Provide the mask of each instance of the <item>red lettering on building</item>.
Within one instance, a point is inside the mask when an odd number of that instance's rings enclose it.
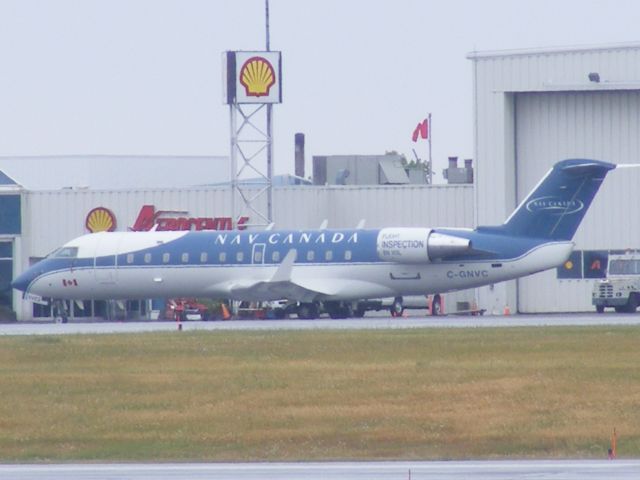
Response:
[[[154,205],[144,205],[141,209],[131,229],[133,231],[147,231],[152,230],[155,226],[157,231],[209,230],[233,230],[233,223],[231,217],[189,217],[181,216],[188,212],[180,211],[172,211],[156,210]],[[239,217],[237,224],[237,230],[246,230],[249,217]]]

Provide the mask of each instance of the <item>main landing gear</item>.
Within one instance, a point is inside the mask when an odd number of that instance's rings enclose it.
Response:
[[[432,316],[437,316],[442,315],[442,298],[438,293],[429,298],[427,306]],[[405,309],[402,296],[397,296],[399,297],[395,297],[393,302],[389,308],[392,317],[401,317],[403,314]],[[416,307],[408,307],[411,308],[418,308]]]
[[[297,315],[299,319],[309,320],[318,318],[319,314],[319,306],[317,302],[312,302],[308,303],[300,303],[297,308]]]

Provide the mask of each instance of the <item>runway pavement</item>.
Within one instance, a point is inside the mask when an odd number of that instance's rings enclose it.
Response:
[[[571,460],[554,461],[477,461],[455,462],[364,462],[342,463],[272,463],[202,464],[130,464],[0,465],[0,478],[15,480],[77,480],[81,479],[102,480],[124,479],[135,480],[219,480],[223,479],[264,480],[401,480],[441,479],[452,480],[480,479],[485,480],[603,480],[607,479],[630,480],[640,478],[640,460],[589,461]]]
[[[204,322],[200,321],[188,321],[181,324],[184,331],[202,330],[215,331],[245,330],[250,331],[273,330],[311,330],[398,329],[421,328],[475,328],[537,326],[583,326],[606,325],[640,325],[640,314],[593,313],[595,314],[560,314],[460,316],[453,315],[436,317],[428,316],[412,316],[400,318],[384,317],[368,317],[357,319],[334,320],[328,319],[306,320],[237,320]],[[38,335],[83,334],[132,333],[159,331],[175,331],[179,328],[176,322],[102,322],[58,324],[54,323],[24,323],[20,322],[0,325],[0,335]]]

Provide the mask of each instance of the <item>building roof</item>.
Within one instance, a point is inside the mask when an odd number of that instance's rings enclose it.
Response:
[[[4,172],[0,171],[0,187],[6,188],[8,187],[12,187],[19,188],[20,186],[18,183],[9,176],[4,173]]]
[[[467,59],[473,60],[494,58],[499,57],[506,57],[536,55],[556,54],[577,53],[602,52],[616,50],[621,50],[640,49],[640,42],[626,42],[624,43],[619,43],[592,45],[566,46],[546,47],[523,49],[502,50],[490,51],[476,51],[467,53]]]
[[[7,178],[29,190],[54,190],[66,188],[117,189],[181,187],[228,181],[230,172],[228,158],[221,156],[193,156],[69,155],[67,156],[22,156],[0,157],[0,170]]]

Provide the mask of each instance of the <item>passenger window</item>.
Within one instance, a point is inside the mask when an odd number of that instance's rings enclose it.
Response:
[[[327,250],[325,253],[325,260],[327,261],[331,261],[333,258],[333,254],[332,250]]]
[[[189,261],[189,254],[187,253],[182,253],[181,259],[183,263],[188,263]]]
[[[200,262],[202,263],[206,263],[208,259],[208,255],[207,252],[202,252],[200,256]]]
[[[313,261],[315,258],[315,252],[312,250],[311,250],[307,252],[307,261]]]
[[[243,252],[237,252],[236,257],[237,262],[242,262],[244,257],[243,254]]]
[[[275,262],[279,262],[280,260],[280,253],[278,251],[274,251],[272,254],[272,261]]]
[[[352,254],[351,250],[346,250],[344,254],[344,259],[348,261],[352,259]]]
[[[219,255],[219,262],[221,263],[225,263],[226,261],[226,252],[220,252]]]
[[[168,253],[164,253],[162,259],[163,259],[163,263],[169,263],[170,259],[170,254]]]
[[[255,251],[254,256],[254,263],[261,263],[262,261],[262,252],[260,251]]]
[[[151,263],[151,253],[145,253],[144,256],[144,262],[148,264]]]
[[[129,264],[133,264],[134,260],[134,254],[132,253],[128,253],[126,257],[126,263]]]

